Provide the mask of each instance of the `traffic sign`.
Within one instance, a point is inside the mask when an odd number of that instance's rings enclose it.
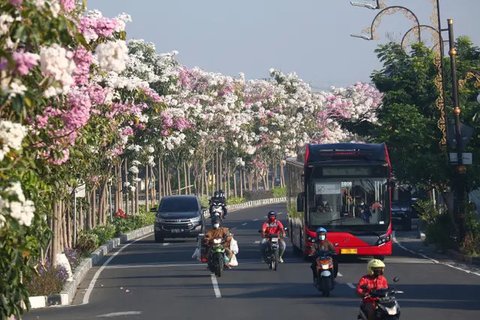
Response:
[[[462,164],[469,165],[473,164],[472,163],[473,158],[472,153],[462,153]],[[451,164],[458,164],[458,154],[456,153],[449,153],[449,160]]]

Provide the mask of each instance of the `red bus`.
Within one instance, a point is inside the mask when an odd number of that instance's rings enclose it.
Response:
[[[392,253],[391,199],[392,189],[391,165],[386,144],[340,143],[334,144],[306,144],[305,148],[295,157],[286,160],[288,217],[289,235],[294,247],[306,256],[312,253],[313,244],[311,240],[315,238],[317,227],[325,227],[328,232],[328,239],[334,244],[338,255],[353,255],[383,257]]]

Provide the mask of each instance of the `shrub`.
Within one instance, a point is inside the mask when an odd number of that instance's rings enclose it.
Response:
[[[107,224],[107,225],[98,226],[90,231],[98,236],[98,241],[99,245],[101,245],[105,243],[116,235],[116,228],[115,226],[111,224]]]
[[[273,197],[273,195],[272,190],[256,190],[254,191],[245,191],[244,194],[246,200],[249,201],[259,200],[264,199],[268,199]]]
[[[286,187],[274,187],[272,190],[273,197],[276,198],[285,197],[286,195]]]
[[[431,200],[420,200],[414,205],[419,214],[419,218],[426,223],[426,243],[433,244],[439,249],[443,251],[449,249],[455,248],[454,232],[452,226],[452,221],[445,207],[436,208]]]
[[[32,276],[25,284],[28,291],[31,296],[44,295],[49,295],[58,293],[62,290],[63,286],[68,278],[68,274],[66,269],[61,266],[54,266],[49,263],[44,264],[46,265],[39,264],[37,267],[37,273]]]
[[[64,251],[65,254],[70,264],[72,271],[80,264],[81,260],[81,254],[80,250],[73,248],[66,248]]]
[[[77,241],[77,245],[76,247],[83,257],[89,254],[96,249],[99,245],[99,240],[98,235],[90,231],[81,231],[78,237]]]
[[[463,242],[460,247],[460,251],[465,254],[472,256],[480,256],[480,222],[477,214],[473,206],[470,205],[466,207],[466,218],[465,222],[466,226],[466,234]]]
[[[227,204],[231,205],[236,204],[238,204],[246,202],[245,198],[241,197],[231,197],[227,199]]]

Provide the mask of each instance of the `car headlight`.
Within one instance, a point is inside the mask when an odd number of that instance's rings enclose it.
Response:
[[[378,240],[377,241],[377,245],[382,245],[390,241],[391,240],[391,236],[389,235],[383,234],[385,235],[380,235]]]

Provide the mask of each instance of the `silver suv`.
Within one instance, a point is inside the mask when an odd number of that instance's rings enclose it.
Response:
[[[204,210],[201,206],[199,198],[194,195],[177,195],[173,196],[167,196],[162,198],[156,214],[156,218],[154,227],[155,241],[158,242],[163,242],[165,238],[173,238],[196,237],[205,230],[205,225]]]

